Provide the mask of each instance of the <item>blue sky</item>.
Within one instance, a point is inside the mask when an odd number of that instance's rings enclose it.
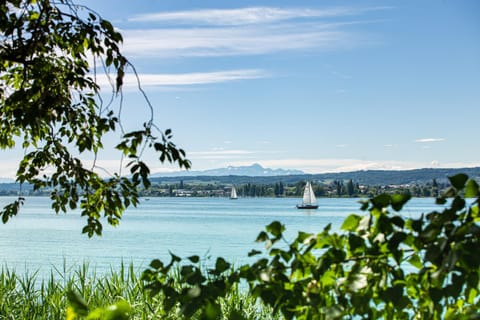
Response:
[[[85,1],[81,1],[114,23],[124,36],[124,52],[136,67],[143,85],[154,107],[156,123],[162,128],[172,128],[176,144],[186,150],[195,170],[259,163],[269,168],[293,168],[312,173],[366,169],[409,169],[414,168],[480,166],[480,150],[478,140],[478,125],[480,118],[480,1],[226,1]],[[140,96],[126,78],[125,105],[122,116],[126,126],[141,122],[147,114]],[[153,155],[145,155],[154,172],[175,170],[154,161]],[[105,166],[119,158],[107,150],[102,156]]]

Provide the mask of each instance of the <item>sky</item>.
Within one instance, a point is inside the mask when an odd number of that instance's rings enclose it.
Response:
[[[194,171],[258,163],[265,167],[303,170],[308,173],[334,172],[370,169],[400,169],[480,166],[478,130],[480,115],[480,1],[451,0],[419,1],[185,1],[178,0],[144,1],[80,0],[112,22],[124,37],[123,52],[135,66],[144,90],[153,106],[156,124],[163,129],[172,128],[176,145],[186,150]],[[125,81],[122,120],[127,127],[141,124],[148,116],[148,110],[130,74]],[[2,151],[0,177],[11,177],[15,162]],[[154,172],[173,171],[176,167],[160,164],[151,153],[144,156]],[[118,161],[118,157],[107,148],[100,158],[106,168]],[[113,137],[106,140],[114,145]]]

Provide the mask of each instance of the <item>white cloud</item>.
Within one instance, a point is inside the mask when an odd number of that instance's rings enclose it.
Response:
[[[269,7],[248,7],[250,8],[227,9],[211,9],[184,11],[164,12],[145,14],[132,17],[129,21],[183,23],[196,23],[212,25],[236,25],[260,23],[272,22],[282,20],[305,17],[318,17],[322,12],[317,10],[305,9],[285,9]],[[325,10],[323,14],[326,15],[329,13]]]
[[[318,49],[323,50],[344,47],[350,47],[358,44],[359,40],[351,34],[340,30],[336,26],[306,23],[308,24],[285,24],[273,26],[269,25],[260,27],[256,26],[220,28],[192,28],[129,30],[123,30],[124,40],[123,53],[128,56],[164,58],[169,57],[187,57],[249,55],[258,55],[290,50],[311,49]]]
[[[16,161],[12,161],[4,160],[2,159],[0,166],[0,179],[6,179],[4,180],[14,179],[15,174],[17,171],[19,163],[20,160]]]
[[[197,151],[187,152],[187,158],[192,161],[194,165],[200,161],[207,160],[219,160],[230,161],[233,159],[251,159],[255,153],[253,151],[245,150],[228,150],[221,148],[215,148],[208,151]]]
[[[222,148],[217,148],[210,151],[196,151],[188,152],[188,156],[192,158],[198,157],[211,156],[223,155],[232,156],[245,155],[254,153],[253,151],[243,150],[226,150]]]
[[[358,34],[340,30],[341,26],[363,23],[371,23],[373,20],[349,21],[343,18],[341,22],[337,18],[358,16],[369,11],[391,9],[391,7],[335,7],[323,9],[311,8],[252,7],[228,9],[209,9],[181,11],[148,13],[132,17],[128,20],[134,25],[139,22],[148,22],[149,29],[138,29],[129,28],[121,30],[124,37],[124,45],[123,52],[129,56],[162,58],[170,57],[230,56],[235,55],[254,55],[265,54],[288,50],[313,49],[318,49],[322,50],[334,48],[351,47],[365,42]],[[337,72],[334,76],[350,80],[350,75]],[[333,18],[328,21],[324,18]]]
[[[189,152],[189,155],[214,155],[218,154],[233,155],[252,154],[253,153],[252,151],[244,150],[226,150],[222,148],[215,149],[210,151],[195,151]]]
[[[176,23],[189,23],[213,25],[238,25],[267,23],[300,18],[324,18],[344,16],[357,15],[367,11],[388,9],[390,7],[359,8],[351,7],[337,7],[326,9],[294,8],[262,7],[249,7],[245,8],[225,9],[207,9],[184,11],[163,12],[143,14],[135,16],[128,20],[132,22],[153,22]]]
[[[414,141],[417,143],[425,143],[438,142],[445,141],[445,139],[441,138],[421,138],[423,139],[418,139]]]
[[[179,86],[198,85],[216,83],[235,81],[240,80],[255,79],[267,77],[267,73],[262,70],[254,69],[245,69],[241,70],[233,70],[210,72],[189,73],[177,74],[140,74],[138,75],[140,82],[143,87],[160,86]],[[126,74],[123,81],[123,87],[128,89],[129,88],[137,88],[137,79],[134,74]],[[104,75],[97,76],[99,86],[109,86],[109,79]]]

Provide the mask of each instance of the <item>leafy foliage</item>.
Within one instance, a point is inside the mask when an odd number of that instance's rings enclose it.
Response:
[[[83,231],[90,236],[103,232],[100,219],[103,215],[112,226],[118,223],[125,208],[138,203],[138,186],[150,186],[148,166],[141,161],[143,150],[148,147],[158,152],[160,161],[176,162],[181,167],[190,168],[190,163],[185,157],[185,152],[171,141],[172,135],[170,130],[160,131],[150,118],[145,122],[142,129],[134,132],[123,132],[120,119],[122,106],[116,105],[112,102],[121,97],[123,80],[127,68],[135,69],[121,53],[119,47],[123,38],[109,22],[90,9],[73,4],[70,0],[9,0],[0,4],[0,134],[0,149],[9,149],[20,146],[26,151],[16,173],[17,182],[33,184],[34,191],[45,187],[51,191],[52,207],[58,212],[79,207],[88,221]],[[101,177],[96,162],[89,168],[77,157],[81,154],[91,154],[95,160],[99,150],[103,149],[102,138],[106,133],[120,129],[124,137],[116,147],[119,151],[119,158],[129,158],[130,179],[116,172],[107,178]],[[103,69],[112,86],[110,102],[104,104],[97,76],[97,69]],[[4,223],[17,214],[24,199],[20,199],[0,212]],[[146,98],[147,108],[153,108]]]
[[[124,300],[120,300],[112,305],[105,307],[100,307],[90,311],[87,303],[79,294],[73,291],[69,291],[67,294],[70,306],[67,309],[66,320],[73,320],[78,319],[81,317],[87,320],[129,320],[132,313],[132,308],[130,304]]]
[[[437,204],[448,205],[440,212],[435,211],[422,216],[409,218],[399,214],[410,197],[406,195],[381,195],[364,202],[361,208],[369,213],[362,216],[353,214],[346,218],[342,226],[343,233],[332,232],[330,224],[317,234],[300,233],[291,243],[284,236],[285,226],[276,220],[257,236],[257,241],[265,243],[267,257],[263,256],[255,262],[233,270],[225,260],[218,258],[217,263],[204,274],[198,266],[198,257],[190,257],[188,262],[182,264],[180,258],[172,254],[172,261],[167,266],[155,259],[142,276],[152,296],[161,293],[165,295],[165,309],[180,305],[185,317],[200,313],[204,319],[217,319],[220,311],[217,298],[225,296],[229,289],[244,281],[248,283],[250,295],[260,300],[288,319],[341,319],[346,317],[368,319],[478,319],[480,307],[480,225],[479,205],[480,197],[478,184],[464,175],[457,175],[450,178],[452,186],[445,194],[437,199]],[[168,276],[172,267],[181,264],[181,284],[173,283]],[[262,252],[252,251],[249,255],[254,256]],[[235,314],[235,319],[242,319],[240,314]]]

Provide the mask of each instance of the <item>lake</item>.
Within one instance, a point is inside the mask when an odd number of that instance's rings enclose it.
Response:
[[[349,198],[319,198],[319,210],[299,210],[294,207],[301,199],[285,198],[242,198],[235,200],[224,198],[159,198],[143,199],[137,208],[131,208],[126,211],[119,226],[115,228],[108,226],[105,219],[103,236],[90,238],[80,232],[86,220],[80,217],[79,211],[56,215],[50,207],[50,199],[46,197],[29,197],[18,216],[13,218],[6,225],[0,225],[0,264],[16,271],[38,271],[42,274],[48,274],[53,267],[60,270],[74,268],[86,261],[99,273],[117,268],[122,261],[133,264],[138,269],[144,268],[152,259],[157,258],[168,261],[170,251],[184,258],[194,254],[214,259],[221,256],[236,264],[248,262],[247,253],[252,249],[261,249],[262,245],[254,242],[259,232],[272,221],[279,220],[287,226],[287,238],[292,239],[299,230],[315,233],[320,231],[329,223],[337,230],[345,217],[352,213],[361,214],[359,199]],[[411,200],[402,212],[407,216],[428,212],[436,207],[434,198],[416,198]],[[0,203],[2,207],[15,198],[0,197]]]

